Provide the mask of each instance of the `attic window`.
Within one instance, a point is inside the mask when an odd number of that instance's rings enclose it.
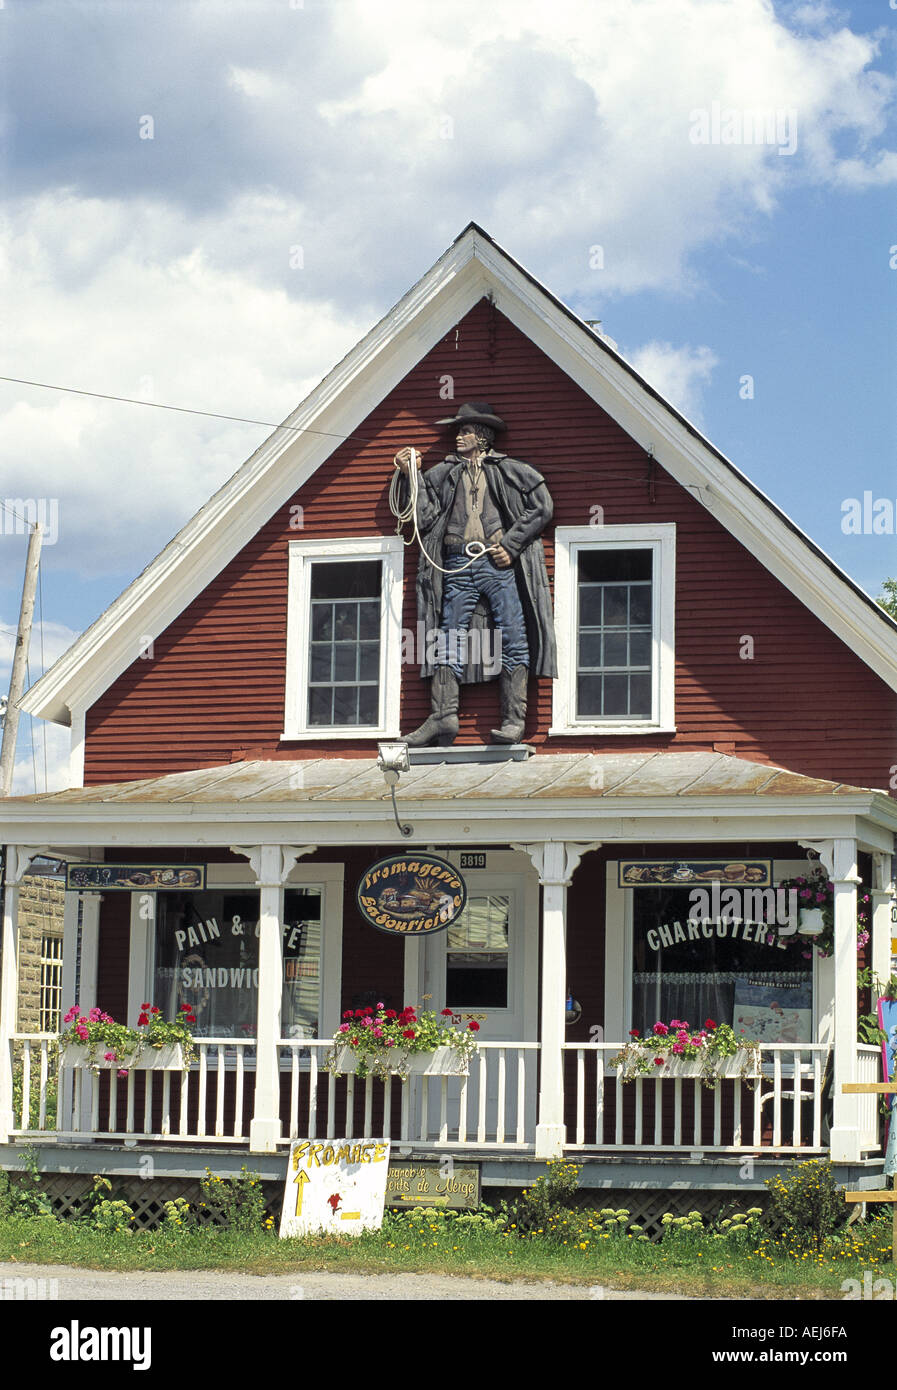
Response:
[[[557,527],[556,532],[555,612],[558,643],[558,678],[555,683],[552,734],[622,734],[674,730],[674,699],[675,525],[663,524],[654,526]]]
[[[398,536],[291,542],[289,549],[289,587],[284,739],[397,736],[401,635],[400,623],[402,546]]]

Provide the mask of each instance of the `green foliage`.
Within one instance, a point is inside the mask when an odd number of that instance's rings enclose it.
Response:
[[[877,597],[877,602],[892,618],[897,619],[897,579],[889,578],[882,582],[882,593]]]
[[[223,1177],[214,1175],[208,1167],[205,1171],[207,1176],[200,1183],[202,1195],[200,1206],[221,1224],[232,1230],[246,1233],[266,1228],[265,1198],[261,1181],[257,1175],[250,1174],[244,1165],[237,1177]]]
[[[163,1203],[164,1214],[161,1224],[166,1231],[172,1234],[179,1234],[190,1227],[191,1221],[191,1214],[192,1210],[189,1202],[180,1196]]]
[[[27,1148],[22,1152],[26,1172],[20,1180],[11,1180],[6,1171],[0,1171],[0,1217],[54,1217],[52,1202],[42,1187],[42,1177],[38,1169],[36,1156],[33,1149]]]
[[[575,1164],[550,1159],[546,1164],[548,1172],[537,1179],[535,1183],[510,1202],[502,1201],[500,1208],[505,1230],[521,1237],[537,1233],[552,1238],[560,1238],[565,1216],[574,1208],[581,1168]]]
[[[784,1177],[780,1174],[765,1181],[770,1197],[769,1217],[772,1224],[778,1224],[787,1240],[800,1247],[811,1246],[820,1254],[828,1237],[846,1223],[848,1215],[843,1196],[843,1189],[836,1183],[831,1163],[827,1160],[813,1160],[795,1164]]]
[[[112,1193],[112,1182],[102,1175],[94,1175],[93,1187],[79,1216],[79,1220],[94,1230],[108,1234],[122,1233],[131,1234],[129,1227],[135,1218],[133,1210],[125,1201],[105,1196]]]

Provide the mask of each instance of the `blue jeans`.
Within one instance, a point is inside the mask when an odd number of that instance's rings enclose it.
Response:
[[[468,566],[468,557],[462,553],[444,557],[444,566],[449,572],[444,579],[441,633],[445,639],[435,659],[437,664],[449,665],[460,682],[462,677],[464,648],[472,615],[480,598],[486,597],[499,637],[501,668],[509,672],[518,666],[529,666],[529,655],[524,616],[513,568],[497,569],[485,555]]]

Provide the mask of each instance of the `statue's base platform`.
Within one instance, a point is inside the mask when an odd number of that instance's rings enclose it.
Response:
[[[491,763],[526,760],[536,752],[531,745],[520,743],[511,745],[497,744],[482,745],[472,744],[451,745],[446,747],[432,746],[418,748],[408,747],[408,755],[411,767],[419,765],[444,763],[450,764]]]

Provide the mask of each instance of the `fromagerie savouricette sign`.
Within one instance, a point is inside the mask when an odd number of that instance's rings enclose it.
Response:
[[[463,877],[453,865],[433,855],[411,854],[381,860],[369,867],[358,884],[357,901],[360,913],[373,927],[390,934],[415,935],[429,934],[446,929],[462,912],[466,902],[466,887]]]

